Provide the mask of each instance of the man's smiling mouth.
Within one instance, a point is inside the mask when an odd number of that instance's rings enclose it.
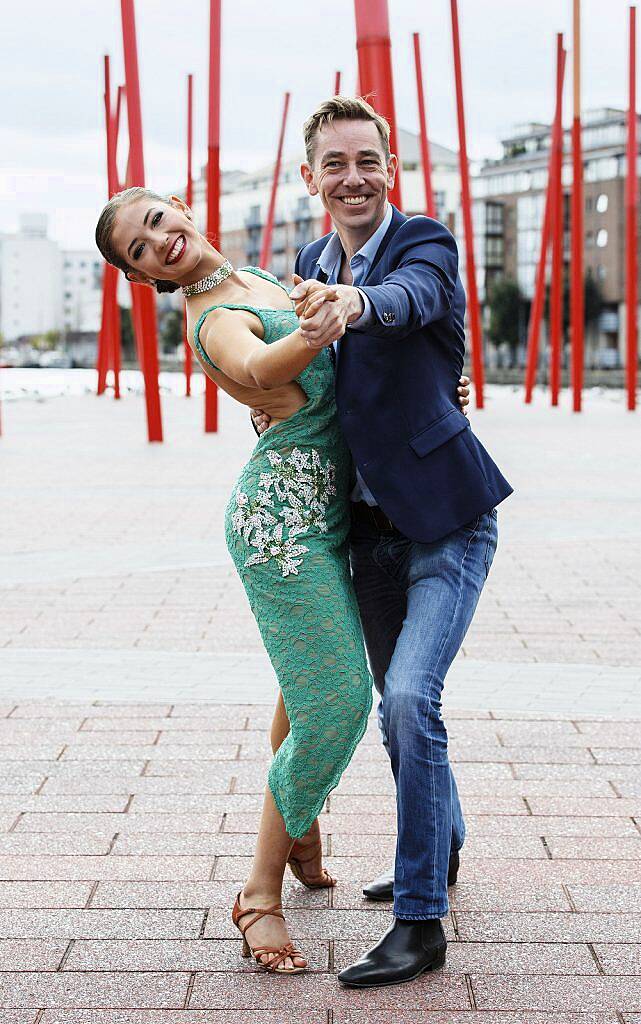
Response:
[[[345,205],[356,206],[361,205],[367,201],[371,197],[368,195],[357,195],[355,196],[342,196],[338,197]]]

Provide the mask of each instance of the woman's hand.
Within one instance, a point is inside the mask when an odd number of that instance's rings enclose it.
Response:
[[[338,297],[335,287],[316,280],[310,280],[306,281],[298,275],[294,274],[293,279],[295,287],[289,296],[295,304],[295,311],[299,319],[309,315],[309,306],[314,302],[314,309],[319,308],[323,301],[336,301]]]

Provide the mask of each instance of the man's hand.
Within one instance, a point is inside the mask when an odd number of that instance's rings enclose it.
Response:
[[[458,400],[461,407],[461,410],[466,417],[468,415],[466,407],[469,405],[470,400],[469,396],[470,392],[470,378],[466,376],[461,376],[459,380],[458,395]]]
[[[318,291],[309,301],[300,322],[300,331],[309,347],[321,349],[342,337],[348,325],[352,322],[359,319],[363,312],[364,306],[362,297],[357,288],[345,285],[334,285],[332,289],[333,295],[329,296],[326,291]],[[303,282],[302,289],[308,282]]]
[[[470,378],[466,376],[462,376],[459,381],[458,394],[458,400],[463,414],[467,416],[467,407],[470,401]],[[252,421],[259,436],[269,428],[271,421],[270,415],[263,410],[251,409],[250,411]]]
[[[295,311],[299,319],[304,316],[312,300],[318,299],[322,295],[325,301],[335,301],[337,297],[336,287],[332,285],[328,285],[318,280],[312,279],[306,281],[298,275],[293,274],[294,287],[290,293],[290,298],[295,302]]]
[[[269,427],[271,422],[271,416],[262,410],[254,409],[250,409],[250,414],[252,422],[258,435],[262,435]]]

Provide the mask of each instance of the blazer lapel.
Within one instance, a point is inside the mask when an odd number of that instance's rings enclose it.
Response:
[[[400,227],[408,218],[395,207],[392,207],[393,211],[392,219],[388,229],[380,244],[374,259],[365,276],[360,284],[366,284],[372,273],[380,261],[396,232]]]

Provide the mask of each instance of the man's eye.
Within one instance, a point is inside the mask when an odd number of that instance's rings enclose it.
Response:
[[[134,250],[133,257],[135,259],[139,259],[142,254],[144,247],[143,243]]]
[[[154,216],[152,220],[152,227],[155,227],[160,221],[162,217],[162,212],[157,212]]]
[[[328,168],[334,168],[339,166],[339,162],[337,161],[328,161],[325,166]]]

